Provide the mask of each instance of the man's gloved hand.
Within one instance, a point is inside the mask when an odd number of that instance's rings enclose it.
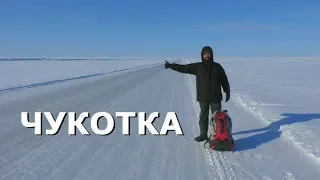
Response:
[[[166,64],[165,62],[165,69],[167,69],[171,67],[171,64],[169,63],[165,60]]]
[[[226,101],[225,102],[229,101],[230,98],[230,94],[226,94]]]

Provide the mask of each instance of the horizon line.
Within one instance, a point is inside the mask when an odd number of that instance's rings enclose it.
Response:
[[[39,57],[0,57],[0,60],[139,60],[158,59],[199,59],[199,57],[195,57],[189,56],[191,57],[170,57],[166,58],[162,57],[144,57],[120,58],[122,57],[116,58],[97,58],[85,57],[69,58],[60,57],[62,58]],[[259,56],[253,57],[247,56],[216,56],[213,58],[220,58],[239,59],[256,59],[275,58],[320,58],[320,56]]]

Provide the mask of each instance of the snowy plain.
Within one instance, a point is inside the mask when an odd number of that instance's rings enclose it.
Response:
[[[320,112],[319,103],[320,87],[317,79],[320,75],[320,58],[217,58],[216,61],[223,65],[229,78],[232,93],[230,101],[223,104],[223,108],[228,110],[233,121],[233,134],[238,150],[233,153],[214,152],[203,148],[203,144],[194,142],[193,138],[199,134],[198,123],[199,107],[195,99],[195,76],[183,74],[164,68],[163,62],[139,60],[129,61],[32,61],[0,62],[0,124],[0,179],[162,179],[237,179],[241,180],[274,179],[284,180],[304,179],[318,180],[320,175]],[[117,118],[114,132],[108,136],[89,135],[85,136],[79,134],[72,136],[67,135],[67,124],[66,122],[56,136],[35,136],[33,130],[21,126],[20,111],[49,111],[55,114],[60,111],[91,112],[106,111],[112,114],[117,111],[152,112],[156,111],[165,114],[170,111],[176,112],[185,135],[179,136],[169,132],[167,136],[138,136],[136,118],[131,119],[131,136],[123,136],[121,130],[121,119]],[[161,129],[163,117],[159,117],[154,124],[157,129]],[[175,62],[181,64],[196,62],[199,59],[188,59]],[[89,122],[85,121],[86,127],[90,127]],[[52,85],[48,82],[60,82]]]
[[[1,74],[0,79],[0,90],[23,86],[28,84],[39,83],[78,77],[83,76],[89,76],[111,72],[123,69],[130,68],[137,66],[148,65],[152,63],[157,63],[157,61],[155,60],[148,61],[144,60],[60,60],[23,60],[19,61],[0,61],[0,70]]]

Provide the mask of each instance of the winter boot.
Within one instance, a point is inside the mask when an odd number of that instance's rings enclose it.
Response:
[[[197,142],[199,142],[204,141],[208,139],[207,135],[203,134],[201,134],[193,139]]]
[[[195,141],[199,142],[207,140],[208,138],[207,131],[208,133],[208,123],[206,122],[202,123],[199,123],[200,129],[200,135],[194,138]]]

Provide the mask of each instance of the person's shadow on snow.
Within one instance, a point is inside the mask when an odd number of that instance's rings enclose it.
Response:
[[[257,147],[265,143],[267,143],[277,138],[279,138],[282,132],[279,128],[283,125],[289,125],[295,123],[304,122],[309,121],[315,119],[320,119],[320,114],[299,114],[285,113],[280,115],[284,116],[284,118],[278,121],[272,123],[268,126],[264,128],[250,130],[233,133],[233,137],[235,135],[251,133],[263,132],[252,136],[247,137],[238,139],[234,138],[235,139],[236,147],[236,151],[243,151],[256,148]]]

